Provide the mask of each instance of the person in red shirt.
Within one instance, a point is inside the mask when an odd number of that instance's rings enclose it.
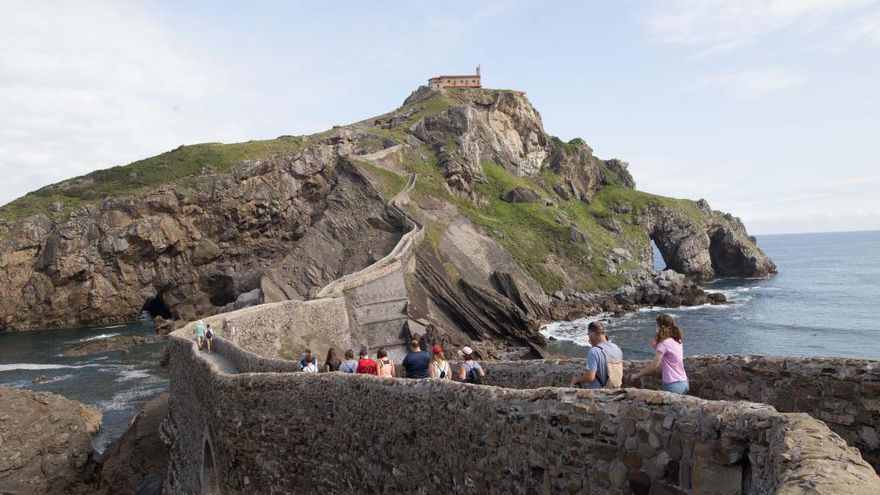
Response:
[[[357,371],[355,371],[359,374],[367,374],[378,375],[378,367],[376,361],[368,357],[368,351],[366,347],[362,347],[360,350]]]

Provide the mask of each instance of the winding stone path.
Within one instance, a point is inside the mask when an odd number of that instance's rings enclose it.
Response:
[[[235,374],[239,372],[231,361],[217,351],[209,353],[206,351],[200,351],[201,356],[208,361],[216,365],[219,371],[229,374]]]

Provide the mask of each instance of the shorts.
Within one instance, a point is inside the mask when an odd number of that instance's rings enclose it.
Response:
[[[668,392],[679,394],[686,394],[689,390],[689,383],[686,379],[682,381],[680,381],[662,384],[662,390]]]

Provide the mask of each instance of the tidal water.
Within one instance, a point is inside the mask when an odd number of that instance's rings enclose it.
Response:
[[[576,357],[584,356],[587,349],[586,325],[597,318],[606,321],[612,340],[622,348],[627,358],[644,359],[654,355],[650,344],[655,331],[654,320],[662,311],[673,315],[684,332],[684,350],[687,355],[710,354],[754,354],[796,356],[839,356],[880,360],[880,231],[862,232],[758,236],[758,245],[778,264],[779,274],[764,280],[725,278],[706,285],[706,290],[723,292],[730,303],[718,306],[702,306],[673,309],[653,308],[618,318],[605,315],[569,322],[557,322],[544,326],[542,332],[559,340],[550,343],[550,351]],[[662,259],[655,250],[655,258],[662,267]]]
[[[109,327],[73,330],[48,330],[0,333],[0,386],[5,386],[52,392],[96,407],[103,412],[102,428],[92,442],[98,451],[103,451],[109,442],[121,435],[134,415],[139,411],[148,399],[168,389],[168,379],[154,355],[163,344],[159,342],[132,347],[127,354],[120,351],[111,351],[80,357],[64,357],[59,354],[76,345],[117,335],[134,334],[146,336],[156,335],[152,323],[143,321],[134,324]],[[33,385],[33,379],[41,375],[49,376],[50,382]]]

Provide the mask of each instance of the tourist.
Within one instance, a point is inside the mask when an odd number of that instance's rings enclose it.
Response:
[[[429,372],[430,378],[451,379],[451,369],[449,364],[445,359],[443,351],[441,346],[435,344],[432,348],[432,356],[430,364]]]
[[[206,330],[203,320],[197,320],[194,330],[195,337],[197,344],[199,350],[203,349]]]
[[[623,373],[622,352],[618,346],[610,342],[603,323],[596,321],[588,324],[588,337],[591,347],[587,353],[586,370],[583,374],[573,378],[570,386],[583,386],[590,389],[607,388],[620,388],[622,384]]]
[[[656,318],[656,335],[652,344],[656,351],[654,357],[641,371],[631,374],[630,379],[634,382],[653,372],[660,366],[662,377],[662,390],[678,394],[686,394],[689,390],[689,384],[683,362],[683,347],[682,343],[683,337],[681,329],[676,325],[672,317],[667,314],[662,314]]]
[[[207,324],[207,327],[205,333],[205,341],[207,349],[207,350],[210,354],[212,347],[212,340],[214,335],[210,324]]]
[[[310,349],[306,349],[303,359],[300,362],[300,371],[308,373],[315,373],[319,372],[317,358],[314,357]]]
[[[428,378],[429,374],[429,365],[431,358],[429,353],[421,350],[419,342],[413,339],[410,343],[410,351],[405,357],[402,363],[405,370],[405,378],[418,379]]]
[[[384,348],[379,348],[377,352],[378,376],[383,377],[397,377],[395,366],[393,362],[388,358],[387,353]]]
[[[356,373],[358,365],[358,361],[354,359],[353,351],[350,349],[345,351],[345,358],[340,364],[339,371],[351,374]]]
[[[359,359],[356,371],[359,374],[365,374],[378,375],[378,369],[376,361],[368,357],[368,349],[365,346],[360,348]]]
[[[459,351],[459,355],[462,357],[463,361],[460,366],[459,373],[459,380],[467,383],[478,384],[482,383],[482,380],[485,375],[484,371],[478,362],[475,361],[474,352],[470,347],[465,346]]]
[[[337,356],[335,349],[331,347],[328,351],[323,368],[323,372],[328,372],[339,371],[341,363],[341,360]]]

